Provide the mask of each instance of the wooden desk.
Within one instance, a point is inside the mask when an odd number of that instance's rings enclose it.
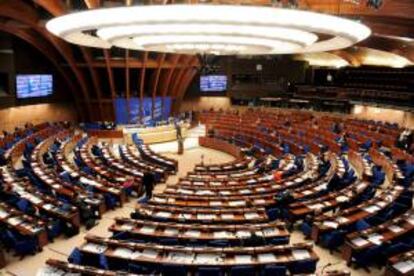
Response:
[[[388,260],[384,276],[399,276],[404,275],[409,276],[414,275],[414,250],[413,250],[406,252],[390,257]]]

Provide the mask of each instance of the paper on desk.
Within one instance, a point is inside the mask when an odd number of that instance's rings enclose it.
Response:
[[[389,230],[395,233],[398,233],[404,230],[404,229],[397,225],[392,225],[388,227]]]
[[[232,214],[221,214],[221,217],[224,219],[226,219],[231,220],[229,219],[234,219],[234,215]]]
[[[171,215],[171,213],[162,211],[158,212],[154,215],[158,217],[169,218]]]
[[[194,230],[189,230],[183,233],[187,236],[195,237],[199,237],[201,233],[200,231]]]
[[[356,238],[355,238],[351,240],[353,244],[359,247],[361,247],[369,243],[368,242],[368,241],[362,238],[358,237]]]
[[[93,243],[87,243],[82,249],[90,252],[99,254],[104,252],[107,248],[107,246],[106,245],[102,245]]]
[[[382,243],[383,236],[377,233],[372,233],[374,234],[369,235],[368,240],[373,243],[377,245],[383,244]]]
[[[196,263],[205,264],[215,264],[219,265],[221,263],[222,259],[220,255],[218,254],[204,253],[200,253],[202,254],[197,254],[195,260]]]
[[[257,213],[245,213],[244,215],[246,219],[256,219],[260,217]]]
[[[369,206],[362,209],[365,210],[365,211],[370,213],[374,213],[380,210],[380,207],[379,207],[375,205],[370,205],[372,206]]]
[[[143,227],[139,230],[144,233],[154,233],[156,229],[156,227],[146,226]]]
[[[297,260],[300,260],[310,258],[310,255],[308,251],[306,250],[298,249],[294,249],[292,252],[293,257]]]
[[[394,268],[402,273],[406,273],[414,269],[414,261],[409,260],[407,261],[399,262],[393,265]]]
[[[130,259],[133,255],[133,251],[127,248],[119,247],[115,249],[112,254],[121,258]]]
[[[339,224],[337,222],[331,221],[324,221],[322,225],[327,227],[336,229],[337,228]]]
[[[243,264],[250,263],[254,260],[253,259],[251,255],[235,255],[234,258],[235,259],[235,263],[239,264]]]
[[[265,253],[263,254],[258,254],[258,258],[259,262],[265,263],[268,262],[272,262],[276,261],[276,258],[274,254],[272,253]]]

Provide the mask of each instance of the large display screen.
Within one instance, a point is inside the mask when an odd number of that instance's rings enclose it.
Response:
[[[226,91],[227,87],[227,76],[223,75],[203,75],[205,76],[200,76],[200,88],[201,92],[221,92]]]
[[[41,74],[33,75],[26,74],[24,75],[16,75],[16,90],[17,98],[22,99],[28,98],[45,97],[51,95],[53,92],[53,79],[52,75],[48,74]]]

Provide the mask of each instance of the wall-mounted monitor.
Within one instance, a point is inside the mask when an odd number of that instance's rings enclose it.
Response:
[[[50,74],[20,74],[16,76],[16,94],[18,99],[22,99],[43,97],[47,97],[53,93],[53,76]]]
[[[200,76],[200,91],[203,92],[223,92],[227,90],[227,76],[225,75],[204,75]]]

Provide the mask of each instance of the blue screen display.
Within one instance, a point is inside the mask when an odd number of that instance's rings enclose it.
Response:
[[[227,87],[227,76],[223,75],[206,75],[204,76],[200,76],[200,90],[203,92],[219,92],[226,91]]]
[[[151,114],[152,110],[153,100],[151,97],[144,97],[142,103],[142,109],[143,113],[142,122],[146,125],[150,125],[155,122],[162,120],[166,120],[170,115],[172,102],[170,97],[164,97],[164,105],[162,109],[162,97],[156,97],[154,101],[154,110],[153,119]],[[115,104],[116,122],[119,124],[134,124],[140,122],[141,102],[139,97],[131,97],[129,100],[129,116],[128,113],[128,101],[124,98],[116,98]]]
[[[22,99],[26,98],[45,97],[51,95],[53,92],[53,79],[52,75],[48,74],[41,74],[37,75],[16,75],[16,90],[17,98]]]

